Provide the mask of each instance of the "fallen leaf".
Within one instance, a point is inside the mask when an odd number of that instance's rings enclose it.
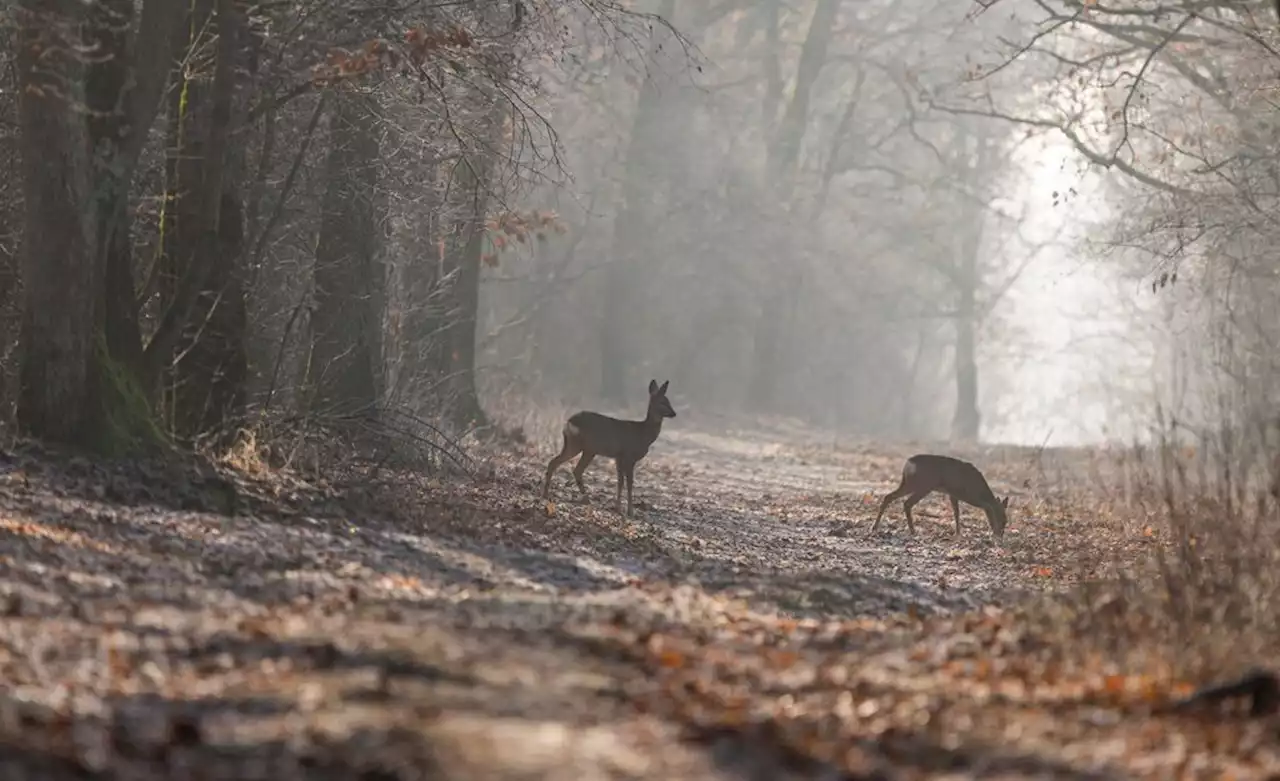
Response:
[[[664,650],[658,656],[658,664],[663,667],[673,669],[685,666],[685,657],[677,651],[673,650]]]

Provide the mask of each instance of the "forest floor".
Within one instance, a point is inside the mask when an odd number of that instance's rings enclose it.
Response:
[[[1158,647],[1113,654],[1055,622],[1050,594],[1145,571],[1159,534],[1100,484],[1101,458],[1086,452],[999,448],[964,454],[982,465],[998,494],[1012,494],[1010,529],[996,545],[980,512],[965,507],[965,533],[955,538],[947,501],[937,495],[920,504],[913,538],[896,503],[876,538],[866,536],[880,497],[895,485],[909,448],[836,442],[794,427],[743,430],[682,419],[670,422],[635,478],[639,510],[629,522],[612,510],[613,464],[601,461],[588,472],[592,503],[578,500],[567,466],[556,477],[551,504],[538,496],[550,441],[487,452],[469,478],[369,472],[333,485],[275,470],[255,474],[176,463],[99,463],[16,444],[0,454],[0,772],[2,778],[389,779],[551,779],[1122,778],[1231,773],[1248,778],[1280,759],[1265,722],[1204,723],[1149,714],[1153,705],[1190,689]]]

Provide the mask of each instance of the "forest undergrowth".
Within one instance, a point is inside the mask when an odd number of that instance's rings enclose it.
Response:
[[[95,462],[14,441],[0,455],[0,765],[4,778],[657,779],[1015,777],[1262,777],[1280,769],[1271,718],[1160,714],[1161,706],[1201,685],[1265,662],[1274,637],[1272,547],[1257,517],[1164,482],[1146,466],[1087,449],[984,448],[958,454],[980,463],[998,494],[1012,496],[1010,529],[997,545],[979,512],[966,507],[964,534],[955,538],[946,499],[932,496],[917,508],[917,536],[909,536],[898,503],[875,539],[866,536],[878,503],[917,446],[842,441],[784,423],[743,425],[693,417],[672,422],[636,473],[637,515],[629,521],[612,511],[613,469],[602,462],[587,473],[591,502],[578,499],[567,468],[557,475],[551,503],[538,495],[551,440],[477,445],[468,475],[353,466],[323,480],[280,469],[197,462]]]

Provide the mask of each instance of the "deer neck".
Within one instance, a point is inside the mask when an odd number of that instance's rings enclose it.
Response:
[[[644,430],[648,434],[650,442],[656,440],[660,433],[663,419],[661,415],[654,409],[649,409],[643,422]]]

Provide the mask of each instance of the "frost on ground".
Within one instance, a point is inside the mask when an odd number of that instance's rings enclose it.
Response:
[[[743,431],[672,425],[637,471],[638,516],[627,522],[612,511],[613,469],[604,461],[587,473],[593,501],[579,501],[567,467],[557,475],[550,505],[538,497],[546,447],[490,453],[482,477],[449,479],[380,472],[329,485],[276,473],[256,478],[192,465],[99,464],[16,445],[0,457],[0,770],[2,778],[409,779],[715,779],[993,777],[1129,778],[1191,772],[1251,774],[1278,761],[1273,741],[1259,724],[1209,725],[1150,716],[1151,707],[1187,689],[1166,659],[1133,648],[1120,659],[1071,643],[1023,609],[1046,593],[1141,569],[1158,537],[1142,520],[1125,519],[1115,497],[1090,491],[1101,464],[1087,453],[1003,449],[963,454],[981,463],[997,492],[1014,496],[1005,544],[994,545],[982,514],[965,507],[965,533],[954,538],[948,502],[936,496],[918,506],[917,537],[908,537],[899,502],[874,540],[864,534],[911,449],[832,442],[800,431]]]

